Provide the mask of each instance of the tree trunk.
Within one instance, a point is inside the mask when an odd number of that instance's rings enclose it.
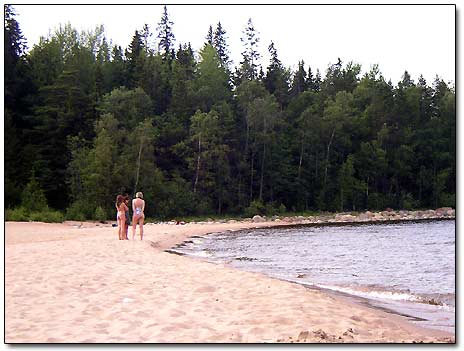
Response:
[[[222,210],[222,186],[221,186],[219,194],[218,205],[218,215],[220,215]]]
[[[199,178],[199,174],[201,157],[201,133],[198,140],[198,155],[197,160],[196,175],[193,192],[196,193],[196,190]]]
[[[261,202],[262,200],[263,185],[264,173],[265,158],[266,152],[266,145],[264,142],[263,147],[263,157],[261,167],[261,176],[260,185],[260,189],[259,198]]]
[[[136,180],[134,190],[134,197],[137,190],[139,175],[140,171],[141,159],[141,155],[143,144],[143,138],[140,145],[138,158],[137,165]]]
[[[302,138],[301,143],[300,156],[299,160],[298,175],[298,180],[300,180],[301,170],[303,158],[304,148],[304,142]]]
[[[251,164],[250,181],[250,202],[252,201],[253,197],[253,173],[254,159],[253,150],[251,153]]]
[[[238,181],[238,206],[240,209],[241,205],[241,182],[242,180],[241,173],[239,170]]]
[[[329,162],[329,154],[331,145],[334,137],[335,129],[335,127],[332,132],[330,140],[327,147],[326,161],[324,173],[324,189],[326,184],[327,179],[327,175]]]

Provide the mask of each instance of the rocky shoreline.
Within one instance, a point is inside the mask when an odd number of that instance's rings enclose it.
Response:
[[[455,209],[448,207],[441,207],[443,208],[424,210],[417,210],[413,211],[403,210],[396,211],[392,209],[387,209],[383,211],[375,212],[368,211],[362,212],[324,213],[319,215],[311,216],[275,216],[269,217],[256,215],[251,218],[247,218],[240,220],[218,220],[208,219],[207,221],[191,222],[183,222],[175,221],[165,222],[164,224],[178,225],[193,224],[207,224],[230,223],[238,223],[242,222],[247,223],[276,222],[276,225],[283,225],[292,224],[296,225],[303,224],[337,224],[360,223],[395,222],[407,221],[430,220],[455,219]]]

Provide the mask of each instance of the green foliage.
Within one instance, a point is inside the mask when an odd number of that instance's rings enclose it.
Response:
[[[96,220],[103,221],[107,220],[108,218],[106,211],[100,206],[98,206],[95,211],[94,217]]]
[[[49,223],[59,223],[63,222],[65,218],[61,212],[57,211],[50,210],[46,210],[46,211],[33,212],[29,214],[29,220],[32,221],[37,221]]]
[[[39,211],[48,209],[47,201],[45,195],[36,178],[34,171],[28,183],[22,193],[22,199],[21,206],[23,207],[28,211]]]
[[[401,195],[401,200],[400,200],[402,205],[401,208],[407,210],[412,210],[418,208],[418,202],[413,198],[412,194],[403,192]]]
[[[286,207],[282,204],[278,205],[273,202],[269,202],[265,204],[258,200],[256,200],[251,202],[247,208],[245,209],[244,213],[246,217],[252,217],[255,215],[261,215],[261,216],[265,215],[267,216],[282,215],[286,213]]]
[[[245,210],[245,215],[248,217],[252,217],[255,215],[265,215],[266,213],[266,207],[261,201],[257,200],[254,201],[253,200]]]
[[[60,221],[60,214],[48,209],[66,209],[66,218],[77,220],[104,218],[113,214],[116,195],[143,191],[147,202],[146,215],[153,218],[173,218],[184,216],[277,214],[292,211],[348,210],[456,206],[456,89],[437,77],[430,86],[422,76],[415,82],[407,71],[396,85],[385,80],[376,64],[360,78],[360,65],[339,60],[328,66],[325,77],[300,61],[294,73],[280,61],[273,43],[269,46],[270,63],[260,71],[259,36],[250,19],[243,33],[243,60],[232,75],[224,28],[219,22],[214,32],[212,25],[207,44],[195,54],[190,44],[181,44],[175,51],[173,25],[165,8],[157,31],[160,46],[156,52],[150,46],[148,24],[134,33],[128,47],[109,46],[102,26],[80,33],[68,23],[51,32],[28,52],[12,7],[5,7],[5,200],[8,218]],[[31,169],[36,171],[29,179]]]
[[[93,218],[94,210],[85,201],[81,200],[78,200],[74,202],[67,208],[65,216],[67,220],[83,221],[87,219],[91,219]]]
[[[23,207],[16,207],[18,208],[10,209],[6,209],[5,215],[6,217],[6,221],[27,221],[29,220],[28,211]]]
[[[59,211],[50,210],[46,208],[39,211],[30,211],[23,207],[18,207],[14,209],[6,209],[6,221],[30,221],[52,223],[59,223],[63,222],[65,218],[64,218],[63,214]]]

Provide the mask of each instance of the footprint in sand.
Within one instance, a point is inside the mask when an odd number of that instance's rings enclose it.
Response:
[[[195,292],[204,293],[213,292],[217,289],[213,286],[203,286],[195,290]]]
[[[170,316],[175,318],[176,317],[180,317],[186,314],[184,311],[178,310],[174,310],[174,311],[170,313]]]

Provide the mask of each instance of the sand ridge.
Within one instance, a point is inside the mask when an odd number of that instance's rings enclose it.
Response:
[[[162,224],[145,225],[145,241],[117,241],[117,229],[103,224],[66,222],[62,224],[24,223],[7,222],[5,228],[5,342],[10,343],[148,343],[228,343],[301,342],[454,342],[454,334],[420,328],[407,322],[404,318],[354,304],[320,291],[309,290],[300,285],[273,279],[257,273],[238,271],[225,265],[209,263],[163,252],[169,248],[192,236],[221,231],[270,226],[273,222],[255,223],[225,223],[176,225]]]

